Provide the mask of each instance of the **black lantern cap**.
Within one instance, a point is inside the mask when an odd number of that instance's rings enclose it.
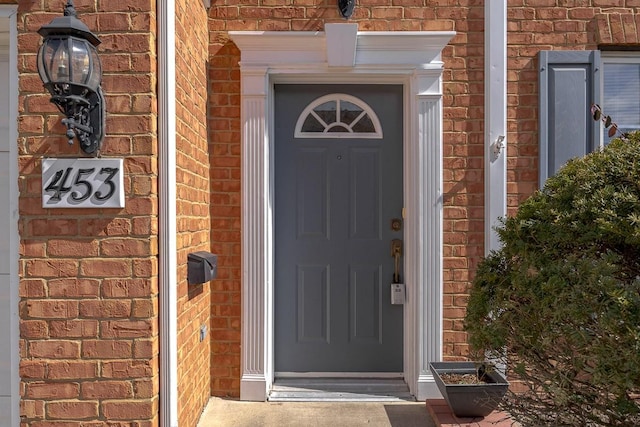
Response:
[[[55,18],[48,24],[41,27],[38,32],[42,37],[46,37],[50,35],[65,35],[78,36],[85,39],[90,42],[94,47],[101,43],[100,39],[94,34],[90,30],[83,22],[78,19],[74,5],[72,0],[68,0],[64,10],[64,16]]]

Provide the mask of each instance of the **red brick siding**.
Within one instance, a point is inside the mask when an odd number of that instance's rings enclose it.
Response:
[[[212,283],[211,316],[211,343],[212,353],[211,376],[211,391],[213,395],[238,397],[240,384],[240,317],[241,313],[240,300],[240,208],[240,111],[239,54],[237,48],[228,39],[224,33],[213,32],[209,38],[215,42],[210,46],[209,91],[209,132],[210,150],[212,154],[211,165],[211,208],[212,230],[211,238],[214,251],[220,254],[219,259],[218,280]],[[218,7],[212,7],[209,17],[219,12]]]
[[[443,75],[443,131],[444,135],[443,158],[444,211],[443,230],[443,354],[446,358],[462,358],[467,356],[468,348],[463,330],[463,321],[470,270],[474,269],[483,253],[484,229],[484,116],[483,112],[484,98],[484,7],[481,2],[467,1],[464,7],[434,7],[436,23],[430,29],[454,30],[458,34],[443,51],[445,71]]]
[[[176,100],[177,122],[177,185],[178,273],[178,408],[179,426],[195,426],[211,394],[210,377],[211,353],[210,332],[200,342],[200,327],[205,326],[210,331],[211,296],[210,287],[212,282],[199,285],[187,285],[187,253],[202,250],[211,252],[210,187],[210,163],[213,157],[207,141],[207,94],[208,39],[207,16],[201,0],[181,0],[176,3]]]
[[[469,272],[479,260],[483,249],[483,97],[483,7],[481,2],[468,1],[456,2],[456,6],[447,6],[450,2],[400,0],[386,1],[358,4],[351,22],[358,22],[360,31],[429,30],[455,30],[459,33],[445,51],[445,159],[445,244],[444,248],[445,308],[445,353],[451,356],[463,356],[467,354],[466,338],[461,331]],[[211,82],[210,139],[217,157],[213,162],[212,185],[213,200],[212,217],[214,244],[222,239],[226,254],[234,255],[224,260],[225,277],[230,281],[213,290],[213,324],[214,332],[212,378],[212,394],[237,396],[239,392],[240,298],[239,205],[240,167],[239,51],[229,40],[227,30],[322,30],[326,22],[345,22],[338,15],[336,5],[317,1],[308,1],[282,5],[278,2],[233,1],[215,4],[210,13],[211,47]]]
[[[484,253],[484,2],[471,0],[454,2],[441,0],[378,0],[364,4],[359,3],[350,22],[358,22],[360,31],[455,30],[458,34],[444,50],[444,172],[444,267],[444,358],[463,358],[469,355],[463,325],[468,288],[477,264]],[[210,82],[210,139],[218,158],[214,160],[212,172],[212,194],[217,203],[212,209],[213,235],[224,239],[225,253],[234,255],[225,261],[225,275],[229,280],[228,286],[213,290],[214,327],[219,339],[213,343],[213,357],[229,365],[213,364],[212,392],[219,395],[238,395],[239,339],[239,278],[240,266],[237,235],[240,216],[238,204],[239,170],[239,53],[226,34],[232,30],[254,30],[313,31],[322,30],[326,22],[345,22],[338,16],[335,4],[312,0],[295,2],[229,0],[215,3],[209,15],[211,63]],[[508,5],[508,205],[510,213],[538,187],[538,90],[537,55],[540,50],[561,49],[596,49],[598,44],[638,44],[637,27],[639,2],[635,0],[596,0],[574,1],[544,0],[509,0]]]
[[[107,104],[107,129],[102,154],[106,157],[123,157],[125,161],[126,208],[122,209],[42,209],[41,204],[41,157],[82,157],[77,143],[68,146],[58,110],[51,104],[36,71],[35,56],[41,39],[36,30],[61,14],[65,1],[52,2],[20,1],[18,17],[19,115],[20,264],[21,426],[49,426],[54,422],[79,427],[90,421],[92,426],[106,426],[109,420],[149,427],[158,425],[158,323],[156,97],[155,78],[155,13],[153,1],[122,2],[118,1],[100,2],[81,0],[74,2],[80,17],[102,40],[99,50],[104,70],[103,86]]]
[[[602,0],[562,2],[538,0],[534,1],[510,0],[508,14],[508,127],[509,155],[508,178],[508,204],[510,213],[537,188],[538,160],[538,52],[542,50],[592,50],[604,45],[638,46],[637,26],[640,3],[636,0]]]
[[[127,207],[121,211],[44,210],[40,206],[40,156],[78,156],[77,146],[67,147],[57,110],[50,104],[35,71],[35,55],[40,38],[35,31],[62,11],[63,0],[43,6],[20,1],[19,14],[20,117],[19,134],[21,266],[21,334],[22,416],[26,426],[63,416],[76,426],[81,418],[101,420],[120,417],[146,425],[157,424],[157,199],[154,1],[111,1],[97,6],[88,0],[75,2],[83,20],[104,39],[101,48],[109,113],[104,154],[126,157]],[[239,53],[226,34],[231,30],[322,30],[326,22],[343,22],[334,4],[316,0],[274,1],[227,0],[214,3],[208,15],[208,34],[201,2],[181,0],[177,25],[178,113],[179,274],[180,422],[192,426],[206,400],[206,388],[216,395],[238,396],[240,375],[240,112]],[[351,22],[358,22],[360,31],[455,30],[458,34],[444,50],[444,269],[444,357],[461,359],[469,354],[462,323],[470,279],[484,251],[483,121],[484,117],[484,3],[476,0],[378,0],[357,6]],[[511,212],[538,187],[537,52],[549,49],[593,49],[600,45],[637,45],[638,0],[508,0],[508,205]],[[201,248],[219,254],[219,278],[191,293],[186,285],[186,253]],[[199,343],[199,326],[210,319],[210,341]],[[58,394],[52,396],[47,381],[61,385]],[[211,372],[210,387],[205,371]]]

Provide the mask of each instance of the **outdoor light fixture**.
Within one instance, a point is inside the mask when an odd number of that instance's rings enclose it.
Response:
[[[341,16],[347,19],[350,18],[354,10],[355,6],[356,0],[338,0],[338,8]]]
[[[45,86],[52,96],[51,100],[67,117],[61,121],[67,128],[66,134],[69,144],[73,144],[74,136],[79,140],[81,149],[86,153],[94,156],[98,155],[104,138],[105,110],[105,102],[101,87],[102,71],[96,47],[102,42],[91,32],[87,26],[76,17],[76,12],[72,0],[68,0],[64,10],[64,16],[53,19],[50,23],[40,28],[38,32],[44,39],[38,53],[37,60],[38,72]]]

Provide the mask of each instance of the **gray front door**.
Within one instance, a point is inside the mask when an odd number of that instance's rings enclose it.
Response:
[[[402,87],[398,85],[275,85],[275,319],[275,372],[403,372],[403,306],[390,304],[390,287],[394,274],[394,260],[391,255],[391,240],[403,238],[402,230],[392,230],[392,219],[401,219],[403,203],[402,169],[403,113]]]

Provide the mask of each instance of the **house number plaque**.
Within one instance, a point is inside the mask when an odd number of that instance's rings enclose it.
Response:
[[[76,159],[72,158],[47,158],[42,160],[42,208],[124,208],[123,166],[123,159],[109,158]]]

